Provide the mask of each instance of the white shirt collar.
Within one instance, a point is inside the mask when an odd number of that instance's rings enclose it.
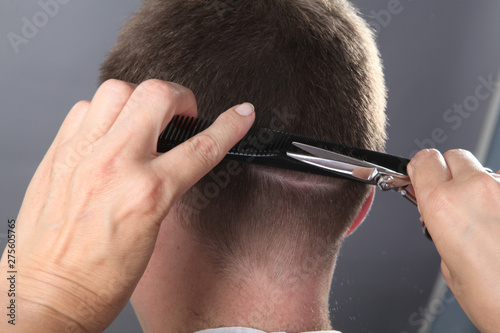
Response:
[[[265,332],[260,330],[250,328],[240,327],[223,327],[225,328],[209,329],[196,332],[197,333],[267,333]],[[338,331],[309,331],[307,332],[300,332],[303,333],[342,333]],[[268,333],[287,333],[285,332],[266,332]]]

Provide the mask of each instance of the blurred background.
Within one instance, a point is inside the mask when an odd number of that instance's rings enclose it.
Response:
[[[455,0],[358,0],[352,1],[375,30],[384,63],[389,95],[387,112],[390,124],[387,152],[410,158],[418,149],[434,147],[443,151],[458,147],[477,152],[484,123],[495,124],[491,117],[495,102],[494,92],[500,65],[500,2],[495,0],[460,1]],[[25,191],[31,177],[54,137],[67,112],[77,101],[91,98],[96,89],[99,66],[114,43],[118,32],[132,12],[138,8],[141,0],[101,1],[94,0],[80,1],[58,0],[57,10],[49,10],[43,5],[51,0],[23,1],[3,0],[0,5],[0,248],[6,245],[7,220],[16,217]],[[425,332],[475,332],[462,316],[457,303],[438,277],[440,260],[432,243],[422,236],[417,208],[394,193],[379,193],[364,225],[345,241],[337,266],[331,296],[333,325],[342,332],[393,332],[402,333]],[[141,332],[131,307],[127,307],[106,332]],[[491,169],[500,170],[500,157],[487,159]],[[484,162],[491,149],[481,152]],[[451,322],[461,323],[458,328],[451,328]],[[35,29],[26,29],[28,21]]]

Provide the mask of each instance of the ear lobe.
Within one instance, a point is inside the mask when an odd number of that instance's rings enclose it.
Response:
[[[373,202],[375,194],[375,187],[372,187],[371,193],[369,195],[363,204],[363,205],[358,214],[358,215],[351,226],[346,233],[344,237],[348,236],[356,230],[358,226],[362,223],[369,211]]]

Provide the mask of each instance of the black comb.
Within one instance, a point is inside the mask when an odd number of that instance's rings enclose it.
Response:
[[[328,176],[343,177],[338,175],[298,161],[287,156],[286,152],[297,153],[304,153],[291,143],[298,142],[335,152],[372,163],[403,174],[407,174],[406,168],[409,160],[405,158],[337,143],[330,142],[309,137],[281,132],[265,128],[252,127],[242,140],[237,143],[227,154],[224,159],[228,160],[281,168],[298,171]],[[212,121],[183,116],[175,116],[161,134],[158,141],[157,151],[161,153],[166,152],[206,129],[214,122]]]

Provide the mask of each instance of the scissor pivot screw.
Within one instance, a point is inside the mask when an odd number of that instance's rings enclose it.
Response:
[[[381,190],[386,191],[390,190],[394,187],[393,186],[395,180],[392,176],[388,176],[386,175],[381,177],[380,177],[379,181],[378,179],[377,185]]]

